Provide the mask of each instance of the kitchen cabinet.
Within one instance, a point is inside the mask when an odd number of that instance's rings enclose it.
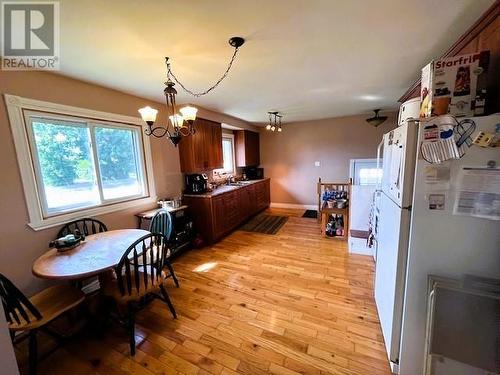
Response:
[[[237,167],[259,166],[260,162],[260,148],[259,133],[254,132],[246,130],[235,131],[235,143],[236,163]]]
[[[222,133],[221,124],[208,120],[197,118],[194,124],[196,130],[195,134],[183,138],[179,144],[179,152],[181,171],[184,173],[197,173],[215,169],[222,168],[223,164],[222,153]]]
[[[214,233],[217,238],[222,236],[233,228],[234,224],[239,222],[241,216],[239,195],[239,191],[233,191],[217,196],[212,199],[212,206],[213,214],[212,216],[214,224]]]
[[[238,191],[239,195],[240,208],[240,212],[244,217],[248,217],[254,214],[258,211],[255,186],[254,185],[250,185],[245,188]]]
[[[231,188],[231,190],[221,192],[216,190],[215,192],[197,195],[192,195],[188,194],[183,197],[183,203],[189,206],[190,212],[195,225],[195,229],[202,237],[206,243],[210,244],[215,242],[257,213],[269,207],[270,203],[270,183],[269,179],[263,179],[244,186]]]
[[[267,207],[269,205],[270,197],[270,193],[269,184],[262,183],[260,184],[255,185],[255,192],[256,206],[258,211],[263,209]]]

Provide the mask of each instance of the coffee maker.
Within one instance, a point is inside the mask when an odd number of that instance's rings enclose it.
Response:
[[[207,190],[208,178],[206,174],[188,174],[190,175],[186,175],[186,193],[199,194],[205,193]]]

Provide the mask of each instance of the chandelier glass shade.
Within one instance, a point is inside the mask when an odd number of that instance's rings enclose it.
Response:
[[[282,132],[282,120],[283,115],[279,114],[279,112],[273,111],[269,112],[268,111],[269,118],[269,122],[266,127],[266,130],[274,132]]]

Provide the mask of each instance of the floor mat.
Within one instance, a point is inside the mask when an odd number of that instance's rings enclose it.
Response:
[[[306,210],[302,216],[302,217],[307,218],[317,218],[318,213],[317,212],[316,210]]]
[[[251,232],[255,232],[267,234],[276,234],[279,230],[286,222],[289,218],[286,216],[276,216],[270,215],[262,214],[253,218],[249,221],[240,227],[239,230]]]

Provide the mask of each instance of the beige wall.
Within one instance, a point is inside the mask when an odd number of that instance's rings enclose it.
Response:
[[[41,288],[45,283],[31,275],[31,263],[46,250],[49,242],[56,235],[58,227],[36,232],[27,226],[28,215],[12,137],[3,97],[0,101],[0,164],[2,176],[0,187],[0,271],[13,280],[21,289],[29,294]],[[147,104],[160,110],[158,117],[161,121],[167,117],[164,112],[164,103],[155,102],[59,75],[43,72],[12,72],[0,71],[0,89],[2,94],[6,93],[24,97],[84,108],[138,117],[137,109]],[[182,188],[182,176],[180,172],[178,152],[167,139],[151,138],[152,154],[157,194],[159,198],[178,195]],[[137,223],[134,214],[148,208],[144,206],[108,214],[98,217],[111,229],[136,227]],[[199,112],[207,118],[236,126],[249,124],[238,119],[204,109]]]
[[[0,104],[0,163],[2,174],[2,182],[0,186],[0,216],[1,220],[0,231],[0,272],[4,273],[16,283],[23,290],[29,293],[39,289],[43,284],[31,274],[31,263],[46,250],[49,242],[57,233],[58,227],[36,232],[27,226],[28,215],[12,137],[3,97]],[[0,84],[1,92],[39,100],[138,117],[137,108],[147,105],[160,109],[159,118],[164,118],[163,105],[116,91],[53,74],[41,72],[10,72],[0,71]],[[151,143],[153,158],[156,189],[159,197],[180,194],[182,179],[180,173],[178,151],[165,139],[152,139]],[[136,227],[136,221],[133,214],[147,208],[145,206],[108,214],[98,217],[111,229]]]
[[[356,158],[375,158],[377,146],[383,134],[396,126],[396,113],[391,113],[388,120],[376,129],[364,121],[368,116],[353,116],[295,123],[283,124],[283,133],[272,133],[262,128],[260,132],[261,152],[261,166],[266,176],[271,178],[271,202],[307,205],[317,205],[316,184],[320,176],[324,182],[340,182],[347,181],[349,177],[349,160]],[[314,167],[314,161],[320,161],[321,167]]]

